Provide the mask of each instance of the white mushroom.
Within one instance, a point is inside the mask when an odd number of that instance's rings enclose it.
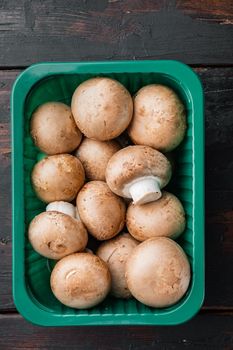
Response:
[[[127,128],[131,120],[133,111],[133,105],[131,96],[124,86],[117,81],[109,78],[101,77],[96,77],[88,80],[79,85],[73,94],[71,107],[74,118],[80,130],[89,138],[101,141],[106,141],[117,137]]]
[[[89,180],[98,180],[105,181],[105,173],[108,161],[112,156],[115,153],[120,149],[120,146],[115,140],[103,142],[101,141],[84,138],[81,144],[77,150],[75,154],[80,160],[84,168],[86,176]]]
[[[81,221],[76,220],[69,215],[54,211],[49,211],[47,212],[43,212],[36,216],[30,223],[28,233],[29,240],[35,250],[40,254],[51,259],[60,259],[65,256],[78,251],[82,251],[85,249],[88,239],[87,231]]]
[[[135,298],[144,304],[149,306],[158,308],[167,307],[177,302],[183,297],[187,290],[190,282],[190,266],[187,257],[182,249],[177,243],[170,239],[165,237],[155,237],[147,240],[137,246],[128,259],[126,265],[126,280],[130,291]]]
[[[78,253],[67,256],[58,262],[52,272],[50,282],[52,291],[57,299],[62,303],[67,306],[80,309],[90,308],[102,302],[109,292],[111,284],[111,277],[106,264],[98,257],[90,253]]]
[[[172,150],[180,144],[184,137],[186,129],[186,118],[184,105],[173,90],[166,86],[155,84],[145,86],[138,91],[134,98],[134,113],[133,118],[128,130],[129,136],[135,144],[147,145],[163,152],[167,152]]]
[[[139,243],[132,237],[128,233],[123,233],[114,238],[102,243],[99,247],[96,254],[108,265],[109,270],[111,274],[112,283],[111,288],[111,294],[119,298],[130,298],[131,294],[127,286],[125,275],[125,265],[128,258],[131,254],[133,250]]]
[[[47,102],[36,109],[33,114],[31,120],[31,135],[37,147],[47,154],[52,155],[54,154],[67,153],[71,152],[77,148],[81,141],[82,135],[77,126],[73,118],[70,107],[63,103],[57,102]]]
[[[128,146],[114,154],[109,161],[106,170],[106,181],[111,190],[120,196],[128,198],[132,198],[135,204],[142,204],[156,200],[161,197],[161,190],[169,181],[171,177],[171,165],[165,156],[157,150],[147,146]]]
[[[164,236],[172,238],[177,238],[184,231],[185,227],[185,214],[184,209],[181,203],[178,198],[174,195],[170,193],[163,191],[162,193],[162,197],[156,201],[151,202],[143,205],[138,205],[130,204],[127,211],[126,220],[126,224],[130,234],[138,240],[143,241],[149,238],[156,237],[160,237]]]

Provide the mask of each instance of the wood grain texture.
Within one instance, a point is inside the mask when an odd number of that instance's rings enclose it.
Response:
[[[233,64],[233,33],[232,0],[219,1],[187,1],[164,0],[160,1],[146,0],[100,0],[96,1],[84,0],[74,0],[68,1],[65,6],[63,0],[49,0],[45,1],[29,0],[2,0],[0,4],[0,67],[26,66],[39,61],[64,61],[126,59],[178,59],[190,64],[202,65],[207,64]]]
[[[16,77],[20,72],[16,70],[9,71],[0,71],[0,271],[0,310],[10,310],[14,307],[12,299],[11,276],[12,276],[11,263],[12,256],[11,231],[11,156],[10,133],[10,105],[9,103],[11,87]]]
[[[232,273],[233,259],[233,191],[232,183],[233,171],[232,151],[233,147],[233,120],[232,116],[233,110],[232,90],[233,74],[233,68],[195,68],[202,80],[205,92],[206,126],[206,210],[207,214],[206,225],[206,293],[205,308],[216,309],[233,309],[233,277]],[[0,171],[0,219],[1,223],[0,240],[0,310],[14,310],[11,292],[11,210],[10,189],[11,185],[10,174],[10,133],[9,100],[11,86],[19,71],[0,71],[0,84],[1,88],[0,99],[1,108],[0,113],[0,158],[1,162]]]
[[[185,349],[192,350],[228,350],[232,349],[233,339],[233,326],[231,314],[222,315],[201,313],[192,320],[182,325],[174,327],[108,327],[70,327],[64,328],[58,327],[44,328],[32,325],[24,320],[19,315],[4,315],[0,316],[1,335],[5,335],[0,337],[0,348],[6,350],[26,349],[29,350],[41,349],[52,350],[66,349],[87,350],[146,350],[150,349],[159,350]]]
[[[217,22],[223,25],[233,24],[233,4],[232,0],[207,0],[203,1],[177,0],[176,3],[176,7],[181,10],[186,14],[190,15],[195,18],[201,21],[206,21]]]

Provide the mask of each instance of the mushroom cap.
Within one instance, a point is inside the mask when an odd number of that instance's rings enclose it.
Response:
[[[119,298],[130,298],[131,294],[128,288],[125,277],[125,265],[128,258],[132,252],[135,247],[140,243],[127,233],[123,233],[112,239],[102,243],[99,247],[96,254],[103,260],[107,263],[109,269],[111,274],[112,283],[111,288],[111,294]]]
[[[66,153],[72,152],[75,148],[77,148],[81,141],[82,135],[77,126],[75,122],[71,112],[71,108],[63,103],[59,102],[47,102],[36,109],[33,114],[31,120],[31,135],[37,147],[47,154],[51,155],[55,154]]]
[[[173,90],[166,86],[155,84],[148,85],[140,89],[134,97],[134,114],[130,125],[128,131],[130,137],[135,144],[147,145],[163,152],[170,151],[178,146],[184,137],[186,129],[186,118],[184,105]]]
[[[104,141],[112,139],[120,135],[128,126],[131,120],[133,111],[133,104],[131,96],[125,87],[117,81],[109,78],[101,77],[96,77],[88,80],[79,85],[73,94],[71,107],[74,118],[80,130],[89,138]]]
[[[80,159],[84,168],[86,176],[89,180],[98,180],[105,181],[105,173],[108,161],[112,156],[115,153],[120,149],[120,145],[114,140],[110,141],[104,141],[106,142],[85,138],[84,139],[79,147],[76,152],[76,156]]]
[[[143,242],[136,247],[128,259],[126,265],[126,278],[129,289],[134,297],[141,302],[146,305],[157,308],[170,306],[180,300],[187,290],[190,282],[190,266],[186,255],[181,247],[174,241],[166,237],[154,237]]]
[[[87,231],[81,221],[79,221],[66,214],[54,211],[47,212],[43,212],[36,216],[30,223],[28,233],[29,240],[35,251],[44,256],[51,259],[60,259],[67,255],[75,252],[84,250],[86,246],[88,239]]]
[[[145,205],[135,205],[131,203],[128,208],[126,216],[126,223],[128,230],[133,237],[140,241],[143,241],[149,238],[156,237],[161,237],[163,236],[172,238],[176,238],[184,231],[185,227],[185,212],[183,207],[181,203],[178,198],[174,195],[170,193],[163,191],[162,197],[156,201],[144,204]]]
[[[68,256],[59,261],[55,266],[52,272],[50,282],[52,291],[57,299],[62,303],[67,306],[80,309],[90,308],[102,302],[109,292],[111,284],[111,276],[106,264],[98,257],[90,253],[77,253]]]
[[[36,164],[32,172],[32,181],[34,189],[38,197],[43,201],[47,203],[55,201],[72,201],[76,196],[81,187],[84,185],[85,175],[83,167],[80,161],[75,157],[69,154],[62,154],[60,155],[54,155],[43,159]]]
[[[127,185],[138,178],[142,178],[146,176],[159,178],[160,183],[160,187],[162,188],[167,185],[171,177],[171,166],[168,160],[163,154],[156,150],[148,146],[129,146],[120,150],[112,156],[108,163],[106,170],[106,181],[111,190],[115,193],[120,196],[126,197],[130,197],[127,193],[125,187]]]
[[[85,225],[90,234],[99,240],[104,240],[112,238],[120,232],[124,226],[125,220],[125,215],[126,209],[124,201],[113,193],[111,191],[105,182],[101,181],[92,181],[85,184],[79,193],[77,197],[77,206],[81,220]]]

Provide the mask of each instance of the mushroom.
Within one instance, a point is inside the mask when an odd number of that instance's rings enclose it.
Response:
[[[127,128],[131,120],[133,111],[133,105],[131,96],[124,86],[117,81],[109,78],[101,77],[96,77],[88,80],[79,85],[73,94],[71,107],[74,118],[80,130],[89,138],[101,141],[106,141],[117,137]]]
[[[156,200],[161,197],[161,193],[160,189],[164,187],[169,181],[171,177],[171,167],[169,162],[163,154],[156,150],[148,146],[128,146],[114,154],[109,161],[106,170],[106,181],[111,190],[118,195],[127,198],[132,198],[135,204],[142,204]]]
[[[166,86],[155,84],[148,85],[140,89],[134,97],[134,113],[133,118],[128,130],[129,136],[135,144],[147,145],[163,152],[167,152],[172,150],[180,144],[184,137],[186,129],[186,118],[184,105],[173,90]]]
[[[56,201],[48,204],[46,208],[46,211],[56,211],[61,212],[65,214],[69,215],[74,218],[78,220],[81,220],[79,214],[77,207],[75,207],[72,203],[61,201]]]
[[[112,238],[120,232],[124,226],[125,218],[125,213],[126,209],[125,204],[123,200],[113,193],[111,191],[105,182],[101,181],[92,181],[85,184],[79,193],[77,197],[77,206],[79,213],[80,217],[90,234],[99,240],[104,240]]]
[[[55,201],[72,201],[76,196],[81,187],[84,185],[85,175],[83,167],[80,161],[75,157],[69,154],[63,154],[61,155],[54,155],[43,159],[36,164],[32,172],[32,181],[34,189],[38,197],[43,201],[48,203]]]
[[[37,147],[45,153],[50,155],[63,153],[67,153],[71,152],[77,148],[81,141],[82,136],[74,120],[71,112],[71,108],[63,103],[57,102],[47,102],[36,109],[32,116],[31,121],[31,135]]]
[[[86,246],[88,239],[87,231],[81,221],[75,219],[70,216],[60,212],[52,211],[46,211],[48,212],[43,212],[36,216],[30,223],[28,233],[29,240],[35,251],[44,256],[51,259],[60,259],[65,256],[75,252],[84,250]]]
[[[85,248],[84,252],[87,253],[94,254],[92,250],[88,248]]]
[[[187,290],[190,282],[190,267],[189,262],[182,248],[174,241],[166,237],[154,237],[143,242],[136,247],[128,259],[126,265],[126,280],[130,291],[135,298],[144,304],[149,306],[158,308],[167,307],[177,302],[183,297]]]
[[[174,195],[170,193],[163,191],[162,193],[162,197],[156,201],[152,202],[142,205],[138,205],[130,204],[127,211],[126,218],[126,223],[128,230],[133,237],[140,241],[143,241],[149,238],[161,236],[169,237],[174,239],[181,235],[185,228],[185,214],[184,209],[181,203],[178,198]]]
[[[109,271],[105,262],[104,262],[98,257],[90,253],[77,253],[68,256],[59,261],[55,266],[52,272],[50,280],[51,288],[56,298],[62,303],[67,306],[80,309],[90,308],[102,302],[109,292],[111,284],[111,277]]]
[[[86,177],[90,180],[100,180],[105,181],[105,173],[108,162],[112,155],[117,152],[120,148],[119,144],[115,141],[108,141],[104,142],[96,140],[85,138],[77,150],[75,154],[80,160],[82,163],[85,171]]]
[[[63,213],[69,215],[74,218],[78,218],[76,216],[76,208],[72,203],[61,201],[56,201],[49,203],[46,207],[46,211],[55,211]]]
[[[128,258],[132,252],[134,248],[138,245],[137,241],[127,233],[123,233],[118,236],[114,238],[102,243],[99,247],[96,254],[103,260],[107,263],[109,269],[111,274],[112,283],[111,288],[111,294],[119,298],[130,298],[131,294],[127,286],[125,275],[125,265]]]

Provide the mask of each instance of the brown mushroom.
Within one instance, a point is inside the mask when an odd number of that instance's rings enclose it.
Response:
[[[183,232],[185,228],[185,214],[184,209],[181,203],[178,198],[174,195],[170,193],[163,191],[162,193],[162,197],[156,201],[151,202],[143,205],[138,205],[130,204],[127,211],[126,218],[126,224],[130,234],[138,240],[143,241],[149,238],[155,237],[162,236],[173,238],[177,238]]]
[[[85,225],[90,234],[99,240],[104,240],[109,239],[113,237],[119,233],[122,229],[124,225],[125,219],[125,213],[126,209],[123,200],[113,193],[111,191],[105,182],[99,181],[92,181],[85,184],[79,193],[77,197],[77,206],[81,220]]]
[[[123,233],[114,238],[102,243],[99,247],[96,254],[104,261],[106,262],[110,271],[112,280],[111,291],[112,295],[119,298],[130,298],[131,294],[127,286],[125,275],[125,265],[128,258],[131,254],[133,250],[139,243],[131,236],[127,233]]]
[[[167,152],[172,150],[180,144],[184,137],[186,129],[186,118],[184,105],[173,90],[166,86],[155,84],[148,85],[140,89],[134,97],[134,113],[133,118],[128,130],[129,136],[135,144],[147,145],[163,152]]]
[[[128,259],[126,265],[126,280],[130,291],[135,298],[144,304],[149,306],[158,308],[167,307],[177,302],[183,297],[187,290],[190,282],[190,267],[189,262],[182,248],[174,241],[165,237],[154,237],[143,242],[136,247]]]
[[[131,120],[133,111],[133,105],[131,96],[124,86],[117,81],[109,78],[101,77],[96,77],[88,80],[79,85],[73,94],[71,107],[74,118],[80,130],[89,138],[101,141],[106,141],[117,137],[127,128]]]
[[[102,302],[109,292],[111,284],[111,277],[106,264],[98,257],[90,253],[76,253],[68,256],[59,261],[55,266],[52,272],[50,282],[52,291],[57,299],[62,303],[67,306],[80,309],[90,308]]]
[[[43,212],[36,216],[30,223],[28,233],[29,240],[35,251],[44,256],[51,259],[60,259],[65,256],[75,252],[84,250],[86,246],[88,238],[87,232],[82,222],[73,218],[69,215],[54,211],[50,211],[46,212]]]
[[[85,175],[83,167],[80,161],[75,157],[69,154],[62,154],[60,155],[54,155],[43,159],[36,164],[32,172],[32,181],[34,189],[38,197],[43,201],[48,203],[55,201],[72,201],[76,196],[81,187],[84,185]]]
[[[47,102],[36,109],[33,114],[31,120],[31,134],[34,141],[37,147],[47,154],[52,155],[54,154],[67,153],[71,152],[77,148],[81,141],[82,136],[73,118],[70,107],[60,102]]]
[[[164,187],[169,181],[171,177],[171,165],[165,156],[157,150],[147,146],[128,146],[114,154],[109,161],[106,170],[106,181],[111,190],[118,195],[127,198],[132,198],[135,204],[142,204],[159,199],[161,197],[161,193],[160,189]]]
[[[115,140],[103,142],[101,141],[84,138],[81,144],[77,150],[75,155],[80,159],[84,168],[86,176],[89,180],[98,180],[105,181],[105,173],[108,161],[112,156],[115,153],[120,149],[120,146]]]

